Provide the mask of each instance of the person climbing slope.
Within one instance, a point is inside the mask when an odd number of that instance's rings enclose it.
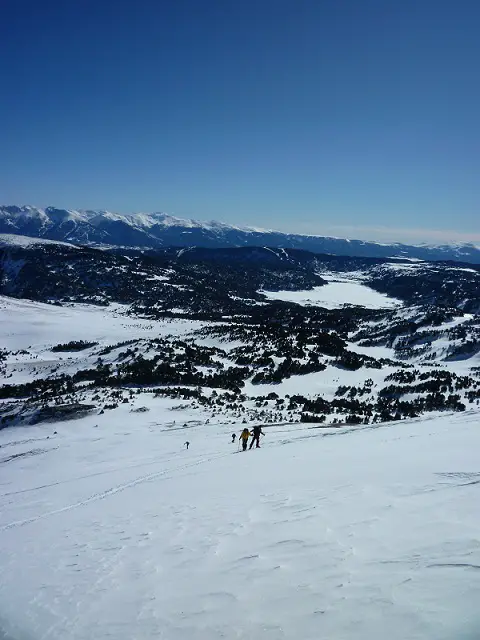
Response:
[[[248,428],[244,428],[240,436],[240,439],[242,443],[243,451],[247,450],[248,439],[250,436],[250,432]]]
[[[251,443],[249,449],[252,449],[255,442],[256,442],[256,448],[260,448],[260,442],[259,444],[260,436],[261,435],[265,435],[262,430],[260,426],[253,426],[253,431]]]

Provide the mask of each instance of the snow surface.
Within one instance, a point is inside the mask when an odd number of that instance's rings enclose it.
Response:
[[[479,626],[480,566],[480,513],[478,509],[480,412],[427,416],[417,420],[357,427],[327,428],[297,423],[266,425],[261,451],[238,453],[229,436],[244,425],[225,423],[229,418],[185,402],[144,393],[111,411],[68,422],[0,430],[0,637],[79,640],[163,638],[167,640],[268,639],[452,640],[474,640]],[[110,345],[123,340],[179,335],[228,350],[242,343],[197,335],[205,323],[179,319],[157,321],[128,316],[124,306],[51,305],[0,296],[0,330],[3,348],[29,349],[28,353],[9,354],[4,366],[15,372],[9,382],[25,381],[55,365],[73,373],[79,361],[93,359],[95,348],[77,353],[52,353],[53,344],[82,339]],[[368,377],[378,386],[394,368],[347,371],[330,365],[326,371],[288,378],[278,385],[246,385],[242,391],[253,397],[272,392],[332,397],[340,384],[361,385]],[[350,349],[378,357],[393,357],[392,348],[350,345]],[[467,313],[436,328],[443,331],[472,319]],[[369,288],[347,277],[323,287],[357,285],[371,293]]]
[[[363,368],[354,371],[336,367],[329,367],[324,371],[292,376],[277,384],[253,384],[248,380],[241,391],[251,397],[260,396],[266,396],[273,391],[281,396],[290,395],[301,395],[305,397],[315,397],[319,395],[324,399],[330,401],[334,399],[338,387],[342,385],[355,386],[363,386],[366,379],[371,378],[376,386],[384,383],[385,377],[395,372],[395,367],[385,367],[381,369],[371,369],[367,371]],[[383,348],[369,347],[362,348],[352,344],[352,351],[372,355],[371,351]],[[389,357],[382,355],[375,355],[375,357]]]
[[[401,301],[380,293],[363,284],[364,283],[347,280],[331,282],[323,286],[317,286],[310,290],[294,291],[277,291],[273,292],[261,290],[259,293],[270,299],[292,302],[302,305],[315,305],[330,309],[340,308],[345,304],[350,304],[372,309],[392,308],[403,305]],[[321,274],[323,278],[325,274]]]
[[[424,261],[420,260],[410,259],[408,263],[386,263],[382,265],[382,268],[386,268],[395,271],[399,271],[410,270],[410,271],[419,269],[424,268],[425,264]]]
[[[230,441],[231,426],[203,425],[196,415],[170,411],[169,400],[155,400],[148,413],[132,414],[125,408],[73,422],[51,425],[3,430],[0,435],[0,614],[3,627],[14,637],[59,639],[162,638],[170,640],[265,639],[406,640],[476,638],[480,615],[480,531],[478,450],[480,446],[479,413],[469,412],[394,424],[337,430],[281,425],[266,428],[261,450],[238,454]]]
[[[206,323],[186,319],[162,320],[145,319],[126,315],[128,305],[113,304],[107,307],[84,304],[76,304],[59,306],[26,300],[0,296],[0,334],[2,338],[2,347],[10,349],[24,349],[31,346],[44,348],[46,344],[52,346],[74,340],[94,340],[102,344],[110,345],[123,340],[138,338],[158,337],[162,335],[183,335],[203,327]]]
[[[50,240],[42,238],[37,238],[14,234],[0,234],[0,246],[16,246],[27,247],[40,244],[47,245],[59,245],[66,246],[70,248],[79,249],[76,245],[67,242]]]

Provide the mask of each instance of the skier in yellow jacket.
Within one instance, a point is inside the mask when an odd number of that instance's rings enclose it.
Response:
[[[250,432],[248,428],[244,428],[240,436],[240,439],[242,443],[243,451],[246,451],[249,437],[250,437]]]

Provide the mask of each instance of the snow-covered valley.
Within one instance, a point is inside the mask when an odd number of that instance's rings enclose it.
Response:
[[[429,351],[405,348],[402,342],[380,347],[375,341],[359,340],[355,331],[348,341],[341,341],[331,332],[306,338],[290,336],[288,332],[264,335],[254,328],[225,322],[215,323],[182,317],[147,318],[130,313],[128,305],[112,304],[107,307],[72,303],[60,306],[0,296],[0,329],[3,339],[0,366],[6,384],[0,390],[1,426],[36,422],[44,407],[75,403],[97,410],[114,410],[122,403],[132,404],[137,397],[147,402],[160,396],[182,399],[211,423],[227,421],[235,425],[254,420],[268,423],[308,421],[329,424],[374,422],[404,417],[421,412],[477,406],[480,393],[480,377],[476,368],[478,355],[445,361],[454,344],[448,332],[459,332],[474,322],[473,315],[461,314],[428,333],[431,343]],[[368,334],[374,336],[384,331],[383,324],[375,324]],[[427,396],[427,392],[448,390],[451,395]],[[397,403],[406,393],[410,404]],[[398,322],[403,322],[405,311],[401,308]],[[438,358],[432,363],[431,353],[435,348]],[[404,383],[394,388],[390,382]]]
[[[300,291],[296,291],[260,292],[271,300],[280,300],[305,305],[315,305],[329,309],[335,309],[347,305],[357,305],[371,309],[393,308],[401,305],[401,301],[393,299],[366,286],[360,282],[344,279],[346,280],[333,281],[324,286],[316,287],[312,290]]]
[[[1,250],[0,336],[0,633],[7,639],[163,638],[167,640],[268,639],[475,639],[478,626],[480,547],[478,508],[480,424],[480,331],[478,311],[478,271],[448,266],[314,257],[260,249],[219,254],[193,250],[155,258],[115,254],[51,243],[20,244]],[[239,453],[238,434],[259,424],[264,431],[260,449]]]

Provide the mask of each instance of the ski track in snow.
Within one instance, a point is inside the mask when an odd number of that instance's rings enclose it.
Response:
[[[10,523],[0,527],[0,532],[11,528],[25,525],[61,513],[65,512],[108,497],[126,489],[134,487],[139,484],[161,478],[162,476],[168,478],[170,472],[180,471],[212,461],[220,457],[231,454],[220,454],[220,455],[177,467],[141,476],[134,480],[126,483],[115,486],[105,491],[93,495],[86,499],[66,506],[62,508],[45,513],[35,517]],[[47,488],[54,485],[46,485],[34,489],[24,490],[29,491],[38,489]],[[102,472],[83,477],[91,477],[98,475],[104,472]],[[6,495],[15,495],[22,492],[14,492]]]
[[[0,596],[2,624],[11,635],[46,639],[166,638],[170,640],[329,638],[379,640],[470,638],[478,626],[478,599],[480,595],[480,517],[478,511],[478,485],[480,481],[478,412],[421,418],[394,424],[322,430],[308,425],[269,424],[260,450],[244,453],[229,442],[232,425],[211,425],[187,430],[191,450],[184,450],[185,432],[156,428],[172,418],[160,408],[156,415],[108,414],[55,425],[57,432],[45,454],[17,459],[0,467]],[[51,433],[51,424],[25,428],[0,431],[0,445],[12,455],[26,451]],[[154,465],[152,473],[138,473],[138,468]]]

